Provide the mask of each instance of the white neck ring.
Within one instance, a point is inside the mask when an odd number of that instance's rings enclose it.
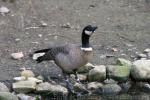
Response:
[[[92,51],[94,49],[92,47],[88,47],[88,48],[81,47],[81,50],[86,51]]]

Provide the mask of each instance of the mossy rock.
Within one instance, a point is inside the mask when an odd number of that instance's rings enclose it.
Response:
[[[0,100],[19,100],[17,96],[9,92],[0,92]]]
[[[123,82],[128,80],[130,74],[130,70],[131,68],[127,66],[111,65],[108,65],[107,68],[107,75],[108,77],[116,80],[119,81]]]

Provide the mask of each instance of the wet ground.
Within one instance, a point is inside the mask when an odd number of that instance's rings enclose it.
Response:
[[[80,35],[84,26],[89,24],[96,25],[99,27],[95,34],[91,37],[91,43],[94,48],[94,58],[91,63],[98,64],[112,64],[117,57],[123,57],[132,61],[136,53],[141,52],[150,46],[150,0],[17,0],[11,3],[6,0],[3,3],[3,0],[0,0],[0,6],[6,6],[10,11],[10,13],[5,15],[0,15],[0,76],[0,80],[9,80],[16,76],[20,75],[20,68],[27,67],[25,68],[30,68],[38,75],[42,74],[54,76],[58,75],[61,71],[55,64],[48,62],[37,64],[29,58],[29,54],[38,49],[45,48],[51,45],[69,43],[80,43]],[[19,52],[22,51],[26,56],[21,60],[15,60],[11,59],[10,53]],[[43,22],[47,23],[46,27],[41,26]],[[116,52],[113,52],[112,48],[115,48]]]

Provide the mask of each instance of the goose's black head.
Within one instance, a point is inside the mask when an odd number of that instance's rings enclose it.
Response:
[[[83,48],[87,48],[90,47],[89,40],[90,37],[95,31],[98,27],[96,26],[89,25],[87,26],[83,29],[82,36],[82,46]]]
[[[90,36],[93,34],[91,33],[94,33],[97,28],[97,26],[93,26],[90,25],[86,26],[83,30],[83,34]]]

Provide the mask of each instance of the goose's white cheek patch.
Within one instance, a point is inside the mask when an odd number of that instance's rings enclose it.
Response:
[[[90,35],[92,34],[92,31],[89,31],[85,30],[85,34]]]

